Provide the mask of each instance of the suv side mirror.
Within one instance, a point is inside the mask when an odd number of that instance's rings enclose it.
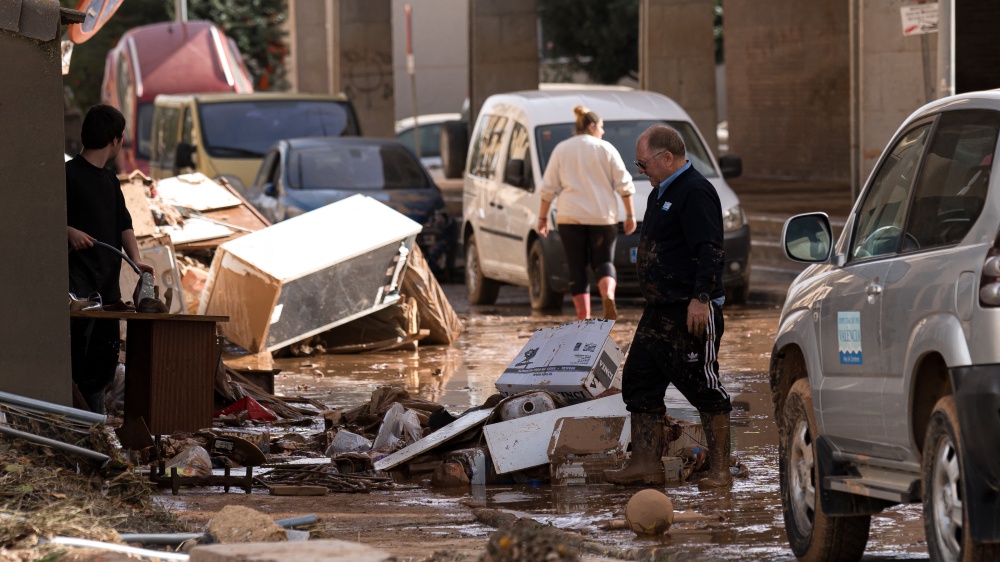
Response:
[[[506,162],[504,177],[504,182],[515,187],[525,187],[526,182],[525,173],[525,163],[523,159],[511,159]]]
[[[782,233],[782,245],[787,257],[794,261],[809,263],[821,263],[829,260],[832,249],[832,232],[828,216],[824,213],[810,213],[795,216],[786,221]]]
[[[736,155],[726,155],[719,158],[719,163],[723,177],[724,179],[737,178],[742,175],[742,161],[740,157]]]
[[[196,152],[196,147],[189,143],[183,142],[179,142],[175,149],[175,157],[174,164],[176,169],[180,170],[184,168],[196,168],[194,160],[194,155]]]
[[[276,185],[272,182],[268,182],[263,185],[263,191],[264,195],[270,197],[274,198],[278,197]]]

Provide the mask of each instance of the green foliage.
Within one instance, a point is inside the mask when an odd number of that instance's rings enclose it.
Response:
[[[167,0],[125,0],[118,10],[98,32],[87,41],[74,47],[70,67],[70,73],[64,77],[64,83],[72,90],[76,104],[85,112],[90,106],[101,103],[100,89],[104,74],[105,60],[108,51],[113,48],[122,34],[132,27],[169,20],[166,10]],[[63,7],[76,8],[77,0],[60,0]]]
[[[639,0],[538,0],[544,46],[544,56],[548,58],[569,57],[571,65],[586,72],[591,79],[598,83],[611,84],[626,76],[638,77],[638,22]]]
[[[288,52],[284,40],[285,32],[283,28],[288,16],[287,0],[188,0],[188,18],[212,21],[237,43],[257,90],[280,90],[288,87],[284,62]],[[169,11],[173,12],[172,1]]]

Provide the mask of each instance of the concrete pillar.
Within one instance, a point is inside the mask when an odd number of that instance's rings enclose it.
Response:
[[[469,0],[469,76],[470,126],[472,126],[485,99],[493,94],[519,90],[537,89],[539,77],[538,18],[536,0]]]
[[[661,93],[671,98],[683,107],[692,118],[713,151],[717,152],[716,126],[719,120],[717,112],[712,0],[640,0],[639,60],[640,88]]]
[[[362,132],[365,136],[382,137],[394,137],[395,107],[392,62],[392,39],[391,0],[289,0],[290,81],[294,91],[306,93],[345,93],[352,101],[357,112]]]
[[[857,193],[869,176],[883,150],[904,119],[934,97],[936,78],[937,35],[903,36],[900,7],[914,4],[909,0],[889,0],[874,2],[862,0],[851,0],[852,20],[850,45],[851,49],[851,98],[856,105],[852,107],[851,180],[853,192]]]
[[[749,177],[840,180],[847,181],[850,176],[849,2],[862,0],[817,0],[807,3],[794,0],[737,0],[724,3],[725,51],[730,153],[742,155],[745,175]],[[895,30],[900,28],[897,6]]]
[[[64,162],[63,82],[58,34],[58,4],[54,4],[55,15],[51,25],[51,40],[35,39],[0,29],[0,52],[4,53],[5,77],[0,82],[0,103],[8,142],[0,143],[0,176],[4,180],[6,203],[0,207],[0,250],[4,272],[0,277],[0,294],[5,295],[4,318],[0,326],[0,390],[68,406],[72,405],[68,299],[67,220]],[[27,28],[27,19],[23,13],[21,23]]]

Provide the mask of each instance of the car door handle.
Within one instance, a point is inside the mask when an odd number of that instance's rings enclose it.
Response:
[[[873,282],[866,287],[866,294],[871,297],[878,296],[882,293],[882,286]]]

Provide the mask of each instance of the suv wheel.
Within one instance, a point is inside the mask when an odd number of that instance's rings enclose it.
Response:
[[[546,309],[557,309],[561,307],[563,294],[552,290],[540,240],[534,240],[529,253],[528,261],[529,291],[531,306],[535,310]]]
[[[470,303],[476,305],[487,305],[495,303],[499,289],[499,282],[485,277],[482,273],[478,258],[478,250],[474,234],[470,234],[465,244],[465,282]]]
[[[785,401],[782,418],[779,464],[781,496],[786,532],[793,553],[799,560],[850,561],[860,560],[867,544],[871,520],[871,515],[860,515],[829,517],[822,510],[817,482],[816,449],[815,444],[816,426],[808,378],[803,378],[794,383]]]
[[[1000,551],[1000,547],[973,544],[966,530],[967,513],[964,506],[963,468],[960,429],[953,397],[947,396],[938,401],[932,414],[925,438],[925,445],[922,463],[923,483],[923,516],[928,549],[931,559],[938,561],[966,561],[995,560]]]

